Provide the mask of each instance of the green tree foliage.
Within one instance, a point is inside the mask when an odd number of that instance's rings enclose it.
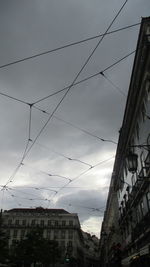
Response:
[[[11,261],[20,267],[23,263],[25,267],[26,266],[30,266],[32,262],[35,266],[36,264],[37,263],[42,263],[44,266],[48,266],[48,264],[55,264],[55,262],[59,261],[61,257],[61,252],[57,241],[53,240],[48,240],[43,238],[43,230],[39,228],[36,229],[31,231],[26,237],[26,239],[22,240],[14,245],[12,248],[11,253]]]

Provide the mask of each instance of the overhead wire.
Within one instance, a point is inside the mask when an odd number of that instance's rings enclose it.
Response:
[[[127,58],[136,52],[136,50],[133,50],[133,51],[127,54],[110,65],[104,69],[96,73],[86,77],[83,79],[76,82],[75,82],[73,86],[74,86],[78,85],[95,77],[98,76],[103,75],[101,74],[115,66],[119,63]],[[71,84],[67,86],[66,86],[63,88],[42,98],[41,98],[38,100],[33,102],[34,107],[35,109],[39,109],[40,112],[40,108],[34,105],[45,100],[49,98],[62,92],[67,90],[71,85]],[[41,110],[43,113],[47,113],[43,110]]]
[[[8,180],[7,181],[5,185],[6,186],[13,180],[18,171],[21,167],[23,164],[24,159],[26,155],[27,150],[29,146],[29,144],[31,140],[31,127],[32,111],[32,105],[29,105],[30,108],[29,113],[29,120],[28,131],[28,135],[24,151],[23,151],[20,162],[19,163]]]
[[[123,92],[121,88],[120,88],[115,84],[113,84],[115,83],[111,81],[109,77],[108,79],[108,75],[107,75],[102,72],[101,73],[101,74],[113,87],[125,97],[127,97],[127,95]]]
[[[24,189],[29,189],[40,190],[44,190],[44,191],[46,190],[56,192],[56,190],[51,189],[54,188],[59,188],[62,186],[52,186],[48,187],[34,186],[23,186]],[[66,188],[72,188],[74,189],[78,188],[82,188],[86,190],[89,189],[91,189],[91,186],[69,186]],[[99,185],[99,189],[108,188],[110,187],[108,186],[100,186]],[[4,188],[3,187],[3,185],[0,185],[0,187]],[[96,190],[98,187],[98,186],[96,186]],[[14,186],[10,187],[13,188],[13,187]],[[2,191],[1,189],[0,191]],[[15,189],[15,186],[14,187]]]
[[[100,73],[100,75],[102,71],[103,73],[115,66],[119,63],[127,58],[136,52],[136,50],[135,50],[133,51],[132,51],[118,60],[113,63],[101,71]]]
[[[82,176],[88,172],[92,169],[96,167],[109,161],[115,157],[116,156],[113,156],[96,164],[91,168],[91,167],[86,170],[74,178],[73,177],[72,181],[70,181],[61,187],[60,188],[57,192],[57,194],[62,190],[65,188],[67,188],[69,184],[80,178]],[[53,201],[55,196],[54,196],[51,201],[52,202]]]
[[[85,171],[80,174],[74,178],[73,178],[71,182],[73,182],[78,179],[82,176],[88,172],[92,169],[96,167],[109,161],[113,159],[115,156],[113,156],[105,160],[101,161],[98,163],[89,168]]]
[[[59,106],[69,92],[70,90],[74,85],[74,84],[86,66],[97,49],[103,40],[109,30],[121,12],[128,1],[129,0],[126,0],[119,10],[116,15],[107,28],[105,32],[98,42],[95,47],[90,54],[83,65],[82,66],[80,70],[75,77],[73,81],[62,98],[59,103],[60,103]]]
[[[36,186],[38,187],[28,186],[29,187],[25,186],[22,188],[26,189],[30,189],[39,190],[44,190],[45,192],[45,190],[53,192],[57,192],[56,190],[50,189],[53,188],[53,187],[50,188],[46,187],[42,187]],[[56,187],[54,187],[54,188],[55,188]]]
[[[110,65],[106,68],[101,71],[86,78],[74,84],[75,85],[76,85],[82,82],[87,81],[87,80],[99,75],[103,75],[104,77],[104,71],[105,71],[111,68],[122,61],[123,60],[135,53],[136,50],[133,51],[124,56],[123,57],[112,64]],[[83,129],[77,126],[76,126],[69,122],[64,121],[66,120],[61,119],[54,115],[53,116],[53,117],[66,123],[69,124],[75,128],[79,129],[84,132],[102,141],[112,142],[112,143],[116,144],[118,143],[112,140],[108,140],[95,135],[86,130]],[[42,109],[34,105],[46,99],[63,91],[68,89],[70,87],[68,86],[62,89],[55,92],[39,100],[34,102],[33,107],[34,108],[46,114],[50,115],[50,113],[45,110]],[[105,76],[106,78],[106,75]]]
[[[18,98],[16,98],[5,93],[1,92],[0,91],[0,95],[4,96],[11,99],[24,104],[28,105],[30,104],[25,101]]]
[[[6,68],[6,67],[20,63],[28,60],[32,59],[48,54],[61,50],[66,48],[80,44],[88,41],[96,39],[103,36],[103,35],[107,35],[111,34],[124,30],[140,25],[142,23],[137,23],[130,25],[117,29],[114,30],[106,33],[97,35],[92,37],[87,38],[79,41],[73,42],[69,44],[65,45],[49,50],[39,53],[26,57],[22,58],[23,59],[18,59],[14,61],[4,64],[0,66],[0,69]]]
[[[23,104],[31,106],[32,105],[34,109],[36,109],[44,113],[50,114],[47,111],[43,110],[36,106],[34,105],[36,104],[51,97],[60,93],[68,89],[70,85],[68,86],[67,86],[61,89],[56,91],[57,92],[52,93],[49,95],[42,98],[38,100],[33,102],[34,103],[29,103],[25,101],[14,97],[4,93],[0,92],[0,95],[2,95],[13,100],[23,103]],[[88,80],[100,75],[103,75],[104,77],[104,72],[113,67],[122,61],[130,56],[136,52],[136,50],[134,50],[123,57],[116,61],[112,64],[110,65],[106,68],[101,71],[100,71],[81,80],[75,83],[74,82],[74,87],[75,86]],[[106,78],[106,73],[105,76]]]
[[[105,71],[114,66],[134,53],[136,52],[134,51],[133,51],[117,61],[108,67],[106,68],[102,71],[88,77],[74,84],[75,85],[76,85],[87,80],[92,78],[96,76],[101,74],[104,77],[116,88],[116,87],[104,73],[104,71]],[[115,144],[117,144],[117,142],[110,140],[102,138],[99,137],[89,132],[88,131],[81,128],[72,124],[73,123],[66,122],[65,120],[61,119],[56,116],[52,116],[59,120],[63,121],[65,123],[69,124],[73,127],[79,129],[83,132],[96,138],[102,141],[107,142],[111,142]],[[43,110],[39,108],[34,105],[36,103],[40,102],[38,101],[34,102],[34,104],[30,104],[30,103],[27,102],[22,100],[0,92],[0,95],[2,95],[9,98],[27,105],[29,105],[30,109],[30,116],[31,116],[31,109],[33,107],[44,113],[49,114],[49,113],[44,110]],[[20,168],[22,164],[22,159],[21,161],[20,163],[14,171],[10,179],[11,181]],[[29,134],[29,137],[22,157],[23,159],[26,154],[26,152],[29,145],[29,142],[32,141]],[[47,97],[40,100],[41,101],[49,97],[59,93],[60,92],[65,90],[70,87],[68,86],[48,96]],[[29,130],[30,132],[31,124],[31,117],[30,117],[29,125]],[[118,86],[117,89],[119,89]]]
[[[98,213],[103,214],[105,210],[105,207],[101,208],[96,208],[88,207],[80,205],[76,205],[68,204],[69,207],[76,207],[90,210],[92,212],[100,212]]]
[[[59,190],[57,191],[50,189],[50,191],[54,191],[54,196],[50,199],[44,198],[46,199],[40,198],[31,198],[33,199],[25,198],[14,195],[11,194],[11,197],[16,197],[32,201],[33,200],[38,200],[47,201],[49,202],[48,206],[48,208],[50,203],[58,193],[63,189],[67,187],[70,183],[79,178],[91,169],[93,169],[91,168],[89,168],[89,169],[84,172],[83,172],[79,175],[73,179],[68,181],[66,184],[59,188]],[[18,190],[15,189],[11,187],[6,186],[6,185],[4,186],[0,185],[0,187],[2,187],[1,191],[4,190],[8,190],[6,191],[11,190],[18,191],[24,194],[32,195],[36,196],[36,195]],[[93,168],[99,165],[104,163],[112,159],[114,156],[110,158],[100,162],[94,165]],[[30,187],[26,187],[29,188],[33,188],[39,190],[44,188]],[[49,190],[47,187],[46,190]],[[45,191],[45,188],[44,189]]]
[[[100,208],[90,207],[79,205],[73,205],[69,203],[68,205],[72,207],[76,206],[77,207],[85,208],[93,211],[101,211],[99,212],[104,211],[105,207],[105,206]]]
[[[75,77],[73,81],[61,99],[56,106],[46,122],[39,132],[30,146],[26,151],[27,152],[23,155],[24,157],[19,164],[15,170],[13,174],[13,178],[14,177],[21,165],[24,159],[30,151],[35,143],[42,133],[53,116],[58,109],[61,104],[66,97],[69,92],[74,85],[74,84],[86,66],[97,49],[103,40],[109,30],[121,12],[125,6],[128,1],[129,0],[126,0],[121,7],[111,22],[107,28],[105,32],[98,42],[95,47],[90,54],[87,59],[82,66],[80,70]],[[11,176],[9,180],[13,180],[11,178]],[[6,184],[8,184],[7,182]]]
[[[32,116],[32,105],[30,105],[30,109],[29,120],[28,135],[28,140],[29,142],[32,141],[31,136],[31,130]]]
[[[88,135],[89,135],[101,141],[105,142],[109,142],[115,144],[117,144],[117,142],[112,140],[106,139],[105,139],[94,134],[76,125],[74,125],[74,124],[67,121],[59,117],[54,115],[54,118],[65,123],[66,124],[67,124],[73,127],[74,128],[75,128],[87,134]]]
[[[11,193],[10,193],[12,197],[23,199],[30,201],[40,200],[41,201],[48,201],[49,203],[50,200],[46,198],[39,198],[37,195],[36,198],[29,198],[15,195]],[[17,192],[18,191],[24,194],[32,195],[36,196],[33,194],[28,193],[18,190],[12,189],[11,187],[7,187],[6,190],[9,192],[12,190]]]
[[[32,193],[21,191],[23,190],[12,188],[14,187],[8,187],[7,186],[8,190],[13,190],[13,191],[21,193],[26,195],[30,195],[35,197],[39,197],[38,196]]]
[[[7,192],[11,197],[13,200],[17,205],[17,206],[21,207],[19,206],[22,206],[22,204],[17,202],[15,198],[14,200],[14,196],[13,198],[11,194],[7,189]]]
[[[39,100],[32,102],[34,103],[29,103],[25,101],[14,97],[4,93],[0,92],[0,95],[2,95],[6,97],[29,106],[31,106],[32,105],[34,109],[36,109],[44,113],[50,114],[47,111],[43,110],[36,106],[34,105],[36,104],[51,97],[60,93],[68,89],[70,85],[68,86],[67,86],[61,89],[56,91],[56,92],[49,94],[49,95],[39,99]],[[108,70],[116,65],[133,54],[137,51],[135,50],[127,54],[118,60],[114,62],[114,63],[110,65],[106,68],[101,71],[98,72],[92,75],[88,76],[81,80],[75,83],[74,82],[74,87],[75,86],[88,80],[100,75],[103,75],[104,77],[104,72]],[[106,79],[106,75],[105,73],[105,77]]]
[[[27,143],[22,157],[21,162],[22,164],[23,162],[23,161],[26,155],[27,150],[31,141],[32,141],[31,136],[31,130],[32,116],[32,105],[33,104],[29,105],[30,110],[29,111],[29,119],[28,130],[28,134]]]
[[[66,188],[66,186],[78,179],[82,176],[88,172],[92,169],[96,167],[109,161],[115,157],[113,156],[96,164],[91,167],[88,168],[88,169],[81,173],[79,175],[72,179],[64,177],[65,176],[57,175],[52,175],[46,172],[40,171],[41,172],[49,176],[56,176],[70,180],[66,183],[66,184],[59,188],[59,190],[55,193],[58,194],[62,189]]]
[[[48,172],[46,172],[42,170],[39,170],[38,168],[38,172],[39,172],[50,177],[59,177],[70,181],[72,180],[68,177],[57,174],[53,174]],[[33,169],[35,170],[36,169],[32,167],[26,163],[23,163],[23,165]]]
[[[86,162],[79,159],[74,158],[66,156],[65,154],[61,153],[49,148],[49,147],[46,146],[40,143],[36,142],[37,146],[38,144],[39,146],[44,148],[48,150],[49,151],[50,150],[54,153],[70,161],[75,161],[83,164],[88,166],[92,167],[92,165]]]
[[[32,143],[26,154],[27,155],[39,137],[51,119],[63,101],[71,89],[74,85],[74,84],[86,66],[97,49],[103,40],[106,34],[113,24],[121,12],[128,1],[129,0],[126,0],[119,10],[114,18],[106,30],[104,34],[101,39],[100,39],[95,47],[92,51],[83,65],[80,70],[75,77],[72,83],[67,90],[61,99],[58,103],[53,111],[47,121],[39,132],[38,134]]]

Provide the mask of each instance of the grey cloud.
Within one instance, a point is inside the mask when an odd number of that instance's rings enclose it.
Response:
[[[68,194],[65,196],[60,197],[56,203],[56,207],[60,207],[58,206],[64,207],[70,211],[71,212],[79,213],[80,215],[80,220],[82,224],[83,222],[91,217],[98,216],[102,216],[104,211],[106,202],[106,198],[107,194],[101,194],[103,193],[97,190],[80,190],[80,191],[73,194]],[[95,208],[100,209],[98,210],[94,210]]]
[[[1,65],[23,57],[54,48],[59,46],[104,32],[124,1],[118,4],[118,0],[113,0],[112,5],[109,1],[89,0],[83,1],[58,0],[54,1],[42,0],[20,1],[16,0],[10,1],[0,1],[0,34],[1,38],[0,51]],[[76,158],[94,165],[110,157],[115,154],[116,145],[98,140],[60,121],[53,118],[39,138],[24,161],[24,165],[19,170],[10,186],[18,186],[27,193],[32,192],[24,186],[56,186],[56,190],[68,182],[58,177],[48,177],[39,171],[51,172],[73,178],[89,168],[83,164],[69,161],[58,154],[62,153],[69,157]],[[11,66],[0,70],[0,91],[31,103],[71,83],[96,44],[98,40],[94,40],[87,43],[66,49],[53,54],[47,55]],[[126,99],[106,80],[100,76],[72,88],[55,115],[84,129],[102,138],[117,141],[119,136],[118,132],[121,126]],[[5,183],[19,163],[29,135],[29,107],[25,105],[4,97],[0,96],[1,127],[0,131],[1,139],[0,143],[1,149],[0,157],[1,165],[1,183]],[[72,186],[89,186],[92,190],[82,191],[78,189],[66,189],[62,190],[54,200],[58,199],[57,206],[72,200],[73,205],[67,208],[81,214],[81,220],[84,221],[94,214],[84,210],[76,206],[92,206],[96,207],[105,204],[108,188],[102,194],[101,189],[94,191],[94,187],[102,183],[102,186],[108,186],[112,170],[113,160],[104,165],[100,165],[72,183]],[[80,76],[79,80],[104,69],[128,53],[135,50],[139,27],[106,36],[87,66]],[[112,30],[134,23],[140,22],[141,17],[149,16],[150,4],[148,0],[138,1],[128,1],[127,5],[114,24]],[[105,72],[107,76],[127,94],[134,56],[132,56]],[[31,129],[31,140],[35,138],[49,116],[33,109]],[[40,202],[22,199],[11,197],[9,193],[5,192],[7,197],[5,199],[5,208],[17,206],[18,200],[23,206],[38,205],[44,205]],[[53,111],[63,95],[61,94],[41,102],[37,106],[49,112]],[[38,191],[38,196],[51,197],[51,193],[43,191]],[[37,143],[44,145],[47,149],[40,147]],[[58,151],[56,155],[53,150]]]

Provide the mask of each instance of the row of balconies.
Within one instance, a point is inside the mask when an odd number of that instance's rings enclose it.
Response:
[[[130,194],[129,191],[130,188],[127,188],[128,196],[128,198],[126,201],[127,196],[125,193],[124,197],[124,201],[122,201],[122,206],[124,203],[124,207],[122,210],[121,219],[120,217],[120,222],[128,216],[128,214],[132,207],[135,207],[140,198],[142,197],[143,193],[147,188],[150,183],[150,151],[147,155],[146,159],[145,159],[143,167],[142,167],[140,172],[137,176],[137,180],[135,184],[132,188],[132,190]]]
[[[122,208],[122,212],[120,216],[119,223],[119,224],[123,223],[130,214],[131,212],[131,208],[136,206],[135,205],[139,202],[139,200],[142,196],[148,185],[149,181],[145,180],[137,180],[135,184],[132,189],[132,192],[129,194],[128,199],[129,200],[125,201],[125,206],[126,207]]]
[[[67,226],[57,225],[58,226],[54,225],[46,225],[34,224],[35,225],[30,224],[22,225],[18,224],[20,225],[13,224],[9,225],[7,224],[3,224],[3,228],[9,228],[7,229],[14,228],[24,229],[29,228],[33,228],[37,227],[45,229],[74,229],[72,230],[80,229],[79,226],[75,225],[65,225]]]

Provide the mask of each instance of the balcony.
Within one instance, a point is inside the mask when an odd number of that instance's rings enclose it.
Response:
[[[129,198],[126,204],[126,206],[127,210],[131,208],[137,203],[143,194],[143,193],[146,189],[147,188],[149,183],[150,183],[150,152],[148,152],[146,159],[145,158],[144,164],[139,173],[138,176],[137,180],[135,184],[132,189],[131,194],[130,192]]]
[[[150,220],[150,212],[148,212],[142,219],[135,227],[132,232],[132,238],[131,236],[132,241],[135,241],[137,239],[142,235],[143,236],[150,230],[150,226],[149,222]]]

